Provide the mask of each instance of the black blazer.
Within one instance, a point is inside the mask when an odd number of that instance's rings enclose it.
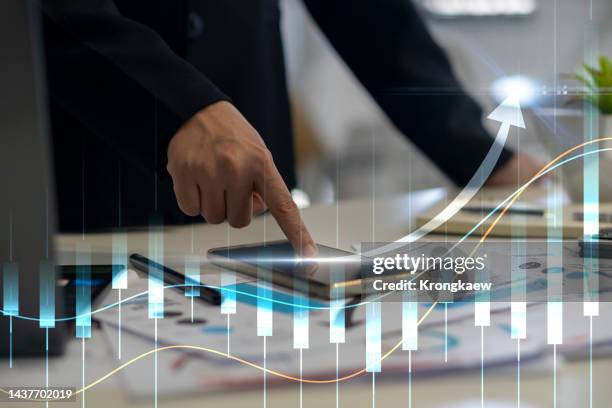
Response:
[[[175,202],[170,179],[165,173],[167,143],[178,127],[200,109],[218,100],[231,100],[261,134],[272,153],[278,168],[290,188],[295,185],[292,133],[280,29],[279,0],[43,0],[48,79],[50,91],[60,220],[62,230],[75,230],[146,224],[152,212],[162,212],[166,223],[180,223],[190,219],[181,214]],[[490,148],[492,139],[482,126],[480,109],[461,89],[442,50],[436,45],[410,0],[304,0],[314,19],[344,60],[394,123],[458,185],[466,184]],[[513,153],[504,151],[498,165],[503,164]]]

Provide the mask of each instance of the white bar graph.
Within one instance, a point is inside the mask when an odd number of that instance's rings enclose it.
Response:
[[[590,302],[588,301],[583,303],[583,310],[584,316],[589,317],[595,317],[599,316],[600,313],[599,302]]]
[[[486,327],[490,326],[490,301],[483,301],[477,300],[474,305],[475,309],[475,326],[482,327]]]
[[[185,296],[190,297],[196,297],[200,295],[201,274],[200,273],[200,258],[197,256],[187,256],[185,259]]]
[[[164,318],[164,283],[163,270],[149,266],[148,271],[148,304],[149,302],[148,315],[150,319]],[[163,248],[163,228],[160,220],[153,218],[149,227],[149,254],[148,258],[159,265],[164,265]]]
[[[308,309],[296,306],[294,312],[293,328],[294,332],[293,343],[293,347],[296,349],[307,349],[309,346],[309,314]],[[307,301],[305,302],[297,300],[296,305],[307,305]]]
[[[563,306],[562,302],[548,302],[547,307],[547,341],[549,345],[558,345],[562,344],[563,340]]]
[[[272,290],[269,283],[266,279],[265,271],[259,270],[258,272],[257,293],[257,336],[272,336],[273,332],[273,315]]]
[[[221,314],[235,314],[237,309],[236,300],[236,276],[235,272],[227,270],[223,270],[221,273],[221,281],[222,293]]]
[[[402,302],[402,350],[415,351],[418,349],[418,302]]]
[[[526,339],[527,335],[527,306],[526,302],[516,302],[512,301],[511,304],[511,339]]]
[[[381,302],[369,302],[366,306],[366,372],[380,372],[381,370],[382,345],[381,336]]]
[[[112,285],[112,289],[128,289],[128,271],[127,267],[128,263],[127,246],[127,236],[125,231],[121,230],[115,230],[112,235],[112,262],[113,266]]]
[[[330,323],[329,341],[333,344],[344,343],[345,341],[345,313],[351,312],[345,309],[346,301],[344,295],[344,287],[340,285],[332,287],[329,315]],[[339,263],[330,266],[332,274],[331,279],[331,283],[343,282],[345,274],[343,265]]]

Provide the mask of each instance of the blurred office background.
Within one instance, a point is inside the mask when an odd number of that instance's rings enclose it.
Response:
[[[310,19],[301,0],[282,0],[283,27],[290,86],[293,101],[299,165],[298,169],[300,186],[308,195],[312,203],[330,202],[336,199],[371,196],[374,190],[378,196],[437,186],[452,185],[435,166],[396,131],[340,59]],[[501,78],[520,75],[534,80],[538,91],[551,91],[556,77],[560,87],[573,83],[563,75],[576,71],[582,64],[587,48],[594,47],[607,54],[612,54],[612,3],[606,0],[413,0],[419,4],[432,32],[451,59],[456,73],[469,93],[482,105],[485,115],[497,105],[491,94],[492,84]],[[456,6],[459,2],[475,8],[517,4],[526,15],[470,16],[446,16],[433,13],[431,6]],[[544,161],[548,156],[534,134],[534,127],[527,114],[527,129],[511,137],[510,143],[522,151],[529,152]],[[493,135],[497,132],[498,124],[484,120]]]

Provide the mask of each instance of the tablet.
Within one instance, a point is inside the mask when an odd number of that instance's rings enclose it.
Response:
[[[338,249],[318,244],[318,258],[301,259],[297,257],[289,241],[273,241],[275,242],[260,243],[236,246],[215,248],[208,251],[208,257],[213,264],[251,276],[325,300],[353,297],[361,294],[362,263],[359,255]]]

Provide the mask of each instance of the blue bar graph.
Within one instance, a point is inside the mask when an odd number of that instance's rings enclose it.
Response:
[[[269,278],[266,269],[258,268],[257,297],[258,295],[257,304],[257,336],[271,336],[273,332],[273,309],[272,299],[273,293],[270,287]]]
[[[293,324],[294,330],[293,347],[297,349],[304,349],[309,347],[309,312],[308,308],[309,304],[307,296],[304,296],[303,293],[308,293],[308,283],[305,281],[296,279],[294,282],[293,311]]]
[[[412,292],[414,291],[404,292],[404,297],[406,301],[402,302],[402,350],[415,351],[418,349],[418,304],[416,301],[416,295]]]
[[[39,326],[42,328],[55,328],[55,293],[56,281],[55,266],[50,260],[44,260],[40,262],[40,280],[39,287],[40,291],[39,310]]]
[[[330,343],[345,343],[345,302],[346,304],[344,285],[339,285],[335,286],[332,284],[337,283],[344,282],[345,278],[345,274],[344,265],[340,264],[334,264],[330,266],[332,272],[331,277],[332,288],[331,293],[331,299],[329,312],[330,326]]]
[[[474,304],[475,310],[475,326],[480,327],[486,327],[490,326],[490,292],[478,291],[475,295],[475,300]],[[475,276],[475,282],[485,283],[490,282],[489,264],[481,271],[476,271]],[[481,247],[482,253],[486,253],[485,247]]]
[[[185,260],[185,296],[190,297],[198,297],[200,294],[200,260],[198,256],[188,256]]]
[[[547,267],[559,271],[563,271],[563,210],[562,197],[563,191],[559,185],[551,185],[547,201],[548,218],[547,223]],[[562,301],[563,279],[563,273],[547,273],[547,341],[550,345],[563,343],[563,306]],[[563,178],[563,174],[557,176]]]
[[[380,372],[381,370],[382,347],[381,328],[381,302],[369,302],[366,306],[366,372]]]
[[[112,262],[113,266],[112,277],[112,289],[127,289],[128,285],[127,276],[128,271],[127,267],[128,263],[127,246],[127,236],[125,230],[114,230],[112,238]]]
[[[222,293],[221,314],[236,314],[236,306],[237,296],[236,292],[237,288],[236,283],[236,276],[234,272],[227,270],[223,270],[221,273],[221,281]]]
[[[149,266],[148,271],[148,317],[152,319],[164,318],[164,281],[163,270]],[[164,265],[163,252],[163,225],[159,216],[152,216],[149,227],[149,251],[148,258],[160,265]]]
[[[77,244],[76,265],[76,338],[91,338],[91,252],[89,247],[83,244]]]
[[[584,221],[583,226],[584,239],[587,243],[593,240],[592,236],[599,233],[600,197],[599,185],[600,181],[599,154],[591,154],[583,158],[583,171],[584,175],[583,194]],[[598,295],[599,291],[599,277],[598,273],[599,268],[598,253],[591,253],[589,257],[584,258],[584,316],[595,316],[599,315]],[[585,103],[584,122],[584,141],[590,141],[599,136],[599,112],[597,108]],[[594,152],[599,146],[595,144],[591,144],[584,147],[585,153]],[[590,55],[592,64],[596,59],[596,55]],[[591,251],[595,251],[593,244]]]
[[[526,256],[526,244],[524,239],[520,238],[526,236],[526,223],[527,221],[525,217],[515,216],[512,222],[512,230],[513,236],[520,237],[517,239],[513,239],[511,243],[512,254],[511,273],[511,339],[524,339],[527,337],[526,287],[527,276],[526,269],[520,267],[525,262]]]
[[[3,265],[4,274],[3,279],[3,314],[6,316],[17,316],[19,313],[19,286],[18,267],[17,263],[8,262]]]

